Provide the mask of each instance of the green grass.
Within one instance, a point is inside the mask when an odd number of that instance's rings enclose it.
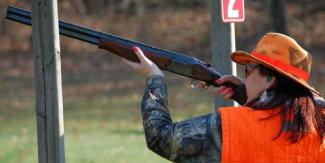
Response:
[[[141,163],[152,162],[163,163],[168,161],[155,154],[147,149],[143,132],[140,108],[140,103],[145,82],[144,78],[134,75],[132,76],[123,73],[111,76],[103,74],[90,75],[69,75],[63,76],[64,115],[65,135],[65,156],[66,162],[73,163],[105,163],[109,162],[116,163]],[[18,77],[1,74],[0,83],[0,132],[0,162],[13,163],[33,163],[37,162],[37,143],[36,126],[34,89],[32,76]],[[180,78],[174,75],[167,74],[169,86],[169,104],[173,119],[177,121],[193,116],[209,113],[212,109],[212,98],[207,98],[211,92],[200,92],[191,90],[188,86],[189,81],[184,82],[184,78]]]

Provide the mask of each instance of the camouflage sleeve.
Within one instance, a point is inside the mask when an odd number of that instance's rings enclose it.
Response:
[[[164,78],[160,76],[152,76],[148,78],[147,84],[148,84],[143,97],[141,107],[142,111],[143,123],[148,148],[166,159],[176,162],[220,162],[221,152],[221,130],[220,117],[218,113],[213,113],[206,115],[192,118],[179,122],[173,123],[168,109],[167,92],[167,86]]]

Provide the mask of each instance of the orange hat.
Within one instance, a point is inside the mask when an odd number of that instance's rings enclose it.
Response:
[[[241,51],[237,51],[232,53],[231,57],[234,62],[244,65],[253,62],[264,66],[276,71],[285,76],[299,83],[313,92],[319,95],[321,94],[308,84],[308,79],[309,79],[312,61],[311,55],[306,51],[293,39],[285,35],[278,33],[267,33],[259,42],[254,49],[251,54]]]

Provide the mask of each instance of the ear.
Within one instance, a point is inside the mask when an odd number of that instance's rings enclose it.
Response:
[[[273,76],[266,76],[266,83],[268,86],[268,88],[274,85],[276,81],[276,78]]]

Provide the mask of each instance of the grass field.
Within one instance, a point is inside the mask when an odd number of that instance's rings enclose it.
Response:
[[[140,102],[145,84],[144,79],[139,76],[121,73],[109,76],[104,74],[95,74],[63,75],[64,116],[65,132],[65,158],[67,163],[140,163],[153,162],[157,163],[170,162],[149,151],[146,147],[140,111]],[[33,163],[37,162],[37,143],[35,109],[34,84],[33,75],[21,76],[10,75],[3,72],[0,76],[0,124],[0,163]],[[189,81],[171,74],[167,74],[168,82],[170,86],[169,93],[169,104],[175,122],[188,117],[209,113],[212,109],[213,101],[209,91],[201,92],[191,90],[188,86]],[[176,82],[181,79],[181,83]]]

